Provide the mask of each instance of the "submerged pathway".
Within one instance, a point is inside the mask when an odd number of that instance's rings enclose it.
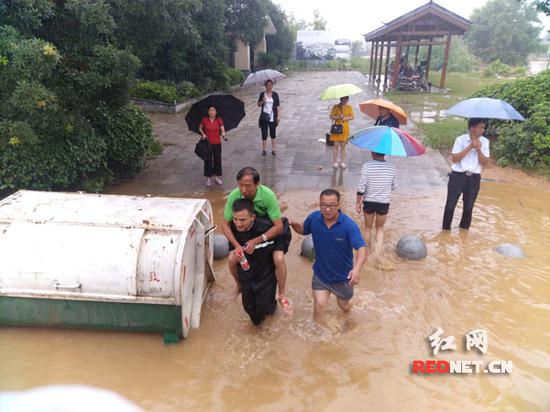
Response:
[[[329,111],[335,102],[320,101],[318,97],[325,87],[339,83],[353,83],[363,88],[365,92],[350,98],[356,117],[350,124],[351,132],[372,125],[374,121],[359,111],[358,102],[375,97],[374,91],[367,85],[365,76],[357,72],[297,72],[278,82],[273,89],[281,96],[282,117],[277,138],[277,157],[273,157],[269,151],[266,157],[261,156],[261,140],[258,125],[259,109],[256,105],[259,93],[264,89],[260,86],[241,88],[233,94],[245,102],[247,115],[238,128],[227,133],[230,142],[223,142],[223,159],[224,187],[205,188],[202,175],[203,163],[193,152],[198,136],[187,129],[184,112],[176,115],[156,114],[151,115],[156,135],[165,146],[162,155],[148,162],[146,169],[137,175],[134,180],[111,188],[110,193],[168,195],[182,196],[199,193],[227,191],[235,186],[235,175],[242,166],[253,166],[259,170],[263,183],[280,192],[293,189],[323,189],[329,187],[340,187],[353,188],[357,183],[362,163],[370,158],[370,153],[348,144],[347,169],[335,171],[332,167],[331,147],[327,147],[322,141],[330,127]],[[428,149],[427,155],[416,158],[391,158],[398,169],[400,186],[420,189],[443,186],[449,168],[444,159],[438,152]],[[405,127],[415,136],[417,136],[413,123]]]

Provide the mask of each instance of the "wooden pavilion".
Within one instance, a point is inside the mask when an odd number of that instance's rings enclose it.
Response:
[[[371,61],[369,76],[370,83],[380,88],[383,63],[385,53],[385,70],[383,87],[384,91],[388,89],[388,73],[390,69],[390,54],[391,48],[395,48],[395,55],[391,77],[391,88],[396,88],[401,64],[408,64],[410,47],[414,48],[414,69],[418,65],[419,47],[428,47],[426,72],[424,76],[428,77],[433,45],[445,45],[444,59],[439,87],[444,87],[452,35],[463,35],[468,29],[472,22],[431,1],[414,10],[401,16],[364,36],[366,42],[371,42]]]

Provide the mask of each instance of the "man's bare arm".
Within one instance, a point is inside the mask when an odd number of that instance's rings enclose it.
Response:
[[[233,234],[231,229],[230,226],[229,222],[224,219],[222,222],[222,229],[224,234],[230,243],[238,250],[241,246]]]

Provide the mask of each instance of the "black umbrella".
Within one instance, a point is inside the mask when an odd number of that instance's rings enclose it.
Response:
[[[210,95],[203,99],[193,104],[185,118],[190,130],[200,134],[199,127],[201,120],[208,115],[208,107],[212,105],[216,107],[218,116],[222,118],[224,125],[226,131],[236,128],[245,115],[244,103],[240,100],[233,96],[228,94],[222,94],[218,95]]]

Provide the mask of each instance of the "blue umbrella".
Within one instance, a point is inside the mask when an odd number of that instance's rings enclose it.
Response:
[[[406,132],[401,129],[387,126],[374,126],[356,132],[350,139],[351,143],[359,148],[371,150],[371,151],[388,155],[408,157],[421,155],[425,153],[425,148],[416,139]]]
[[[525,121],[525,118],[512,106],[508,103],[502,100],[483,97],[481,98],[473,98],[467,99],[456,104],[446,111],[447,115],[451,115],[468,118],[481,118],[507,120],[516,120]]]

